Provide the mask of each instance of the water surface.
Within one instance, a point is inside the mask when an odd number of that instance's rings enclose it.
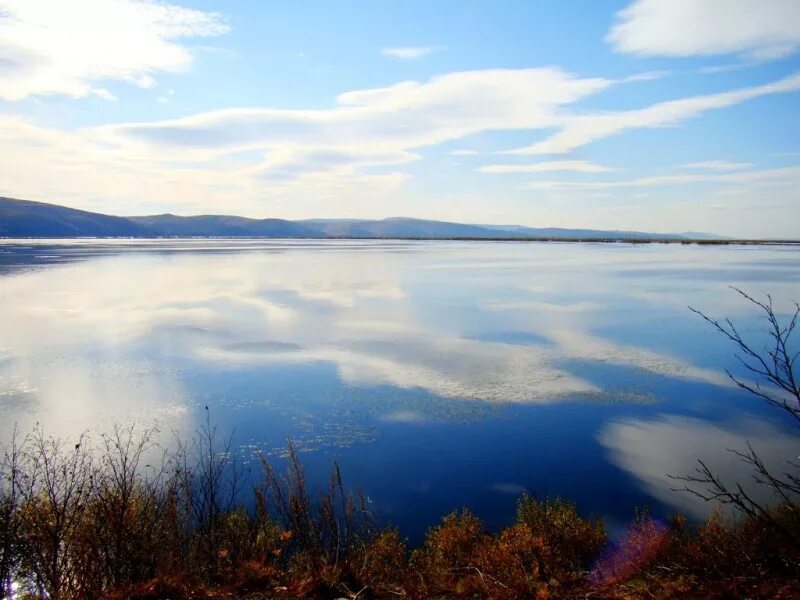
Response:
[[[278,457],[290,437],[302,452],[312,483],[321,485],[332,459],[339,461],[348,484],[363,490],[377,515],[415,538],[438,517],[456,507],[470,506],[494,528],[509,520],[520,491],[573,498],[582,510],[603,515],[612,526],[630,520],[635,506],[647,505],[656,516],[682,511],[700,519],[710,508],[692,497],[671,491],[675,484],[667,475],[691,472],[697,458],[705,459],[728,478],[747,477],[726,448],[740,447],[748,440],[771,460],[780,462],[799,454],[790,424],[731,385],[722,369],[739,369],[731,347],[686,307],[733,319],[760,344],[766,338],[751,306],[727,288],[733,284],[753,294],[771,293],[778,308],[800,298],[800,248],[793,246],[702,246],[581,243],[201,240],[127,241],[0,241],[0,440],[7,440],[15,424],[25,432],[39,422],[50,433],[71,438],[83,431],[104,431],[116,423],[157,421],[164,430],[187,436],[197,427],[207,406],[221,430],[234,432],[239,459],[250,464],[259,451]]]

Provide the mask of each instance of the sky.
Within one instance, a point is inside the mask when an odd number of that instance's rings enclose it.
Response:
[[[702,231],[737,237],[800,238],[800,0],[672,0],[600,1],[246,0],[0,0],[0,195],[49,202],[111,214],[232,214],[261,218],[377,218],[404,216],[476,223],[672,232]]]

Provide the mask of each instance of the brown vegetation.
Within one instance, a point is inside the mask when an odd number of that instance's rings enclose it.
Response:
[[[85,436],[70,446],[36,431],[23,440],[14,439],[3,455],[0,507],[1,597],[10,597],[13,585],[19,598],[85,599],[280,598],[472,598],[503,599],[544,598],[799,597],[800,556],[795,547],[755,515],[735,523],[716,516],[697,528],[678,517],[666,524],[640,514],[618,542],[609,544],[601,520],[583,518],[571,503],[558,499],[538,500],[526,494],[519,500],[516,520],[498,533],[492,533],[467,509],[449,514],[429,530],[421,547],[410,551],[397,529],[374,529],[363,501],[347,491],[335,464],[328,488],[311,497],[300,462],[290,446],[287,472],[279,474],[264,460],[262,481],[253,487],[249,510],[236,503],[241,481],[227,448],[207,422],[191,444],[180,445],[157,466],[143,464],[144,455],[152,450],[152,430],[118,429],[93,449]],[[770,518],[797,536],[794,506],[786,503],[770,510]]]

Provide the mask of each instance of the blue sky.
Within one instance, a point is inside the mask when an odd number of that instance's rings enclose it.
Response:
[[[282,218],[411,216],[468,222],[665,231],[708,231],[735,236],[800,238],[800,3],[795,0],[641,0],[633,2],[387,1],[250,1],[0,0],[0,194],[117,214],[220,213]]]

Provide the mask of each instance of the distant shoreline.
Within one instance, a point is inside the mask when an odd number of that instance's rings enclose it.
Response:
[[[87,236],[57,237],[36,236],[22,237],[0,237],[0,243],[8,242],[47,241],[72,241],[76,240],[121,241],[133,240],[150,241],[207,240],[268,240],[359,241],[461,241],[484,242],[542,242],[565,243],[671,244],[686,245],[800,245],[800,240],[716,239],[641,238],[590,238],[544,237],[444,237],[400,236],[374,237],[342,236],[313,237],[285,236],[161,236],[157,237],[147,236]]]

